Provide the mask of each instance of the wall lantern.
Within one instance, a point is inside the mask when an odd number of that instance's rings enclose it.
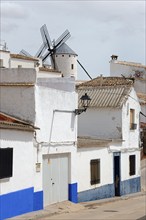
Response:
[[[81,113],[86,111],[90,104],[91,99],[87,94],[86,92],[85,95],[84,95],[80,98],[81,102],[81,106],[84,108],[76,109],[75,110],[75,115],[80,115]]]

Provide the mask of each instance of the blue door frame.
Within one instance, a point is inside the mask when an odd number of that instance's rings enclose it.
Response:
[[[114,176],[113,174],[114,180],[114,186],[115,192],[115,196],[120,196],[120,192],[121,178],[121,153],[119,152],[114,152],[113,155],[114,171],[113,169],[114,174],[113,172]]]

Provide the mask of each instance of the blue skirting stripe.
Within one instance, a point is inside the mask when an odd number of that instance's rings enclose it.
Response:
[[[78,202],[82,202],[96,200],[105,198],[109,198],[114,196],[114,184],[109,184],[107,185],[106,185],[92,189],[78,193]]]
[[[33,207],[33,211],[37,211],[38,210],[43,209],[43,191],[38,191],[40,192],[34,192],[34,198]]]
[[[34,188],[32,187],[33,188],[28,188],[23,190],[19,190],[19,191],[6,194],[0,196],[1,203],[0,204],[1,205],[0,210],[0,220],[8,218],[25,213],[33,211],[33,194]]]
[[[68,192],[69,190],[68,196],[69,194],[69,200],[72,202],[77,203],[78,202],[77,195],[77,183],[72,183],[74,184],[69,184],[69,189]]]
[[[120,191],[121,195],[124,195],[132,193],[140,192],[141,190],[141,184],[140,177],[136,177],[136,178],[129,179],[121,182],[121,186]]]
[[[30,187],[32,188],[29,188],[21,190],[15,192],[7,193],[9,194],[0,195],[0,220],[5,220],[3,219],[9,218],[26,213],[38,210],[43,209],[43,193],[42,191],[38,192],[34,192],[34,187]]]
[[[81,192],[78,193],[78,202],[82,202],[96,200],[107,198],[114,197],[115,195],[115,191],[114,184],[109,184],[107,185],[106,185],[92,189]],[[141,189],[140,177],[135,177],[137,178],[134,178],[123,181],[120,182],[120,196],[128,194],[133,193],[139,192]]]

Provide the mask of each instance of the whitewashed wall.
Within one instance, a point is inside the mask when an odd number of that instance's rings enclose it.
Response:
[[[139,67],[131,66],[127,64],[128,65],[124,65],[117,63],[115,62],[117,61],[110,61],[110,76],[121,76],[121,74],[127,77],[132,76],[135,74],[135,71],[142,71],[146,72],[143,67]]]
[[[1,179],[0,182],[0,192],[1,194],[5,194],[23,189],[30,188],[28,187],[33,187],[34,173],[35,166],[34,162],[33,149],[33,143],[32,141],[33,137],[33,133],[31,132],[22,131],[5,129],[0,129],[0,135],[1,139],[0,142],[1,148],[6,148],[8,147],[13,148],[13,176],[9,178]]]
[[[111,152],[109,155],[107,148],[95,147],[89,147],[91,148],[86,149],[88,148],[82,149],[84,148],[79,149],[78,147],[77,158],[77,162],[78,172],[77,170],[78,176],[78,192],[85,191],[85,190],[94,189],[95,187],[99,187],[108,184],[112,184],[113,182],[113,156]],[[93,185],[90,184],[91,177],[90,168],[90,161],[93,159],[100,159],[100,167],[101,181],[99,184]]]
[[[0,51],[0,59],[4,60],[3,61],[3,67],[8,68],[9,68],[10,62],[10,52],[8,51]]]
[[[135,91],[139,93],[143,93],[146,94],[146,73],[145,75],[145,79],[140,79],[136,78],[134,84]]]
[[[10,63],[10,68],[18,68],[19,65],[23,67],[21,68],[35,68],[35,61],[25,60],[21,59],[11,58]]]
[[[132,151],[130,153],[130,151],[123,153],[121,153],[121,168],[122,166],[121,173],[121,181],[122,181],[138,177],[141,175],[140,164],[140,152],[139,150],[135,151],[134,150]],[[135,155],[136,157],[136,174],[131,176],[129,174],[129,156],[131,155]]]
[[[50,78],[61,77],[61,73],[57,72],[50,72],[52,71],[48,72],[42,71],[38,71],[37,76],[37,78]]]
[[[34,122],[35,120],[35,86],[29,86],[26,84],[35,84],[36,78],[36,73],[34,69],[24,69],[20,69],[16,68],[18,69],[1,69],[0,74],[1,83],[5,84],[5,86],[1,86],[0,89],[1,98],[0,111],[5,112],[13,116],[18,117],[24,120]],[[21,83],[26,85],[19,85],[17,84],[22,84]],[[12,85],[7,85],[10,84]],[[18,85],[13,85],[16,84]]]
[[[137,96],[133,88],[130,94],[129,94],[127,102],[123,105],[122,112],[122,131],[124,143],[123,141],[123,147],[128,148],[138,148],[139,146],[139,132],[140,128],[139,127],[139,115],[141,110]],[[135,109],[135,119],[134,123],[137,124],[137,129],[135,130],[130,130],[130,109]]]
[[[44,86],[37,86],[35,91],[36,97],[36,125],[41,129],[36,132],[36,140],[40,143],[39,145],[35,144],[34,153],[35,157],[35,161],[37,161],[42,164],[42,155],[47,154],[58,154],[67,153],[69,157],[69,182],[77,182],[77,178],[74,171],[76,168],[76,151],[77,129],[76,115],[73,112],[77,105],[77,94],[74,92],[64,91],[51,88]],[[42,166],[41,171],[35,174],[35,190],[42,190]],[[39,146],[39,150],[37,152],[37,146]]]
[[[121,77],[121,74],[127,77],[131,77],[131,76],[133,77],[135,73],[135,71],[138,71],[143,72],[143,79],[135,78],[134,87],[136,91],[137,92],[142,93],[146,93],[146,69],[145,69],[142,67],[128,66],[128,64],[126,65],[122,65],[115,62],[117,61],[110,61],[110,76],[117,76]]]
[[[78,135],[81,136],[95,136],[102,139],[121,138],[122,138],[122,116],[121,109],[99,108],[88,108],[86,112],[81,114],[78,118]]]

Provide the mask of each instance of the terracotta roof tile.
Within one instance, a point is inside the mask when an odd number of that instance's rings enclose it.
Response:
[[[55,72],[60,73],[62,72],[54,69],[53,69],[45,67],[41,67],[40,66],[39,71],[50,72]]]
[[[138,67],[146,69],[146,66],[140,63],[131,62],[123,61],[117,61],[113,63],[118,64],[125,65],[129,66]]]
[[[101,77],[98,77],[89,81],[87,81],[83,83],[76,85],[77,88],[95,87],[99,87],[100,86],[102,87],[107,86],[111,86],[126,85],[132,85],[134,83],[134,79],[132,78],[116,77],[105,77],[99,76]]]
[[[146,94],[142,93],[137,93],[138,99],[139,97],[140,104],[146,104]]]
[[[38,61],[39,59],[33,57],[29,57],[19,54],[10,54],[11,58],[19,59],[26,60],[34,61]]]

